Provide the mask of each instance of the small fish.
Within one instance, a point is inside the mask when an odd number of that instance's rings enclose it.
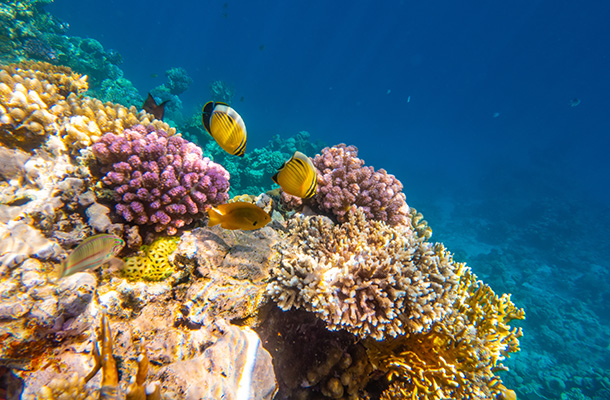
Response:
[[[581,100],[578,98],[574,98],[570,100],[569,103],[571,107],[575,107],[581,104]]]
[[[124,246],[124,241],[120,238],[111,234],[100,234],[87,238],[80,243],[60,265],[59,279],[85,270],[94,268],[100,265],[116,256]]]
[[[239,229],[242,230],[255,230],[263,227],[271,221],[270,215],[261,208],[252,203],[244,202],[235,202],[219,205],[208,210],[209,221],[208,226],[214,226],[220,224],[221,228],[233,230]]]
[[[156,102],[150,93],[148,93],[148,96],[143,105],[142,109],[151,114],[158,120],[162,121],[164,116],[165,106],[169,101],[169,99],[159,104],[156,103]]]
[[[225,151],[230,154],[239,156],[243,156],[245,152],[247,137],[247,133],[244,121],[238,113],[226,103],[210,101],[204,105],[202,115],[203,125],[208,132]]]
[[[281,186],[286,193],[302,198],[310,198],[316,194],[317,186],[317,172],[312,162],[308,156],[296,150],[291,159],[284,163],[284,164],[272,178],[274,182]]]

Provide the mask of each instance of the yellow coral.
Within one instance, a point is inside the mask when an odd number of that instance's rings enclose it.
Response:
[[[365,341],[371,362],[379,369],[386,372],[390,386],[382,395],[381,399],[467,399],[494,398],[512,392],[504,387],[495,372],[506,368],[500,363],[508,354],[519,350],[520,328],[509,327],[510,320],[524,319],[525,314],[512,303],[509,295],[497,296],[490,287],[482,283],[465,264],[458,264],[459,283],[457,298],[453,305],[454,312],[448,315],[429,331],[424,333],[408,334],[381,342],[370,340]]]
[[[177,248],[179,239],[175,237],[162,237],[157,239],[149,246],[142,246],[141,251],[143,254],[137,256],[131,257],[126,260],[123,272],[128,279],[137,280],[143,279],[144,280],[159,281],[164,279],[171,275],[174,269],[173,264],[168,258]]]

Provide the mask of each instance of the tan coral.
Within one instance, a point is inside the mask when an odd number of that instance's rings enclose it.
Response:
[[[440,320],[450,309],[457,280],[453,267],[451,255],[442,246],[424,242],[404,226],[391,227],[381,221],[367,221],[362,211],[356,208],[348,212],[348,221],[342,224],[334,225],[328,218],[317,216],[292,220],[290,228],[294,246],[280,248],[283,257],[280,267],[274,269],[274,278],[268,286],[268,292],[282,309],[301,308],[318,314],[328,325],[329,329],[344,329],[360,337],[373,337],[379,340],[386,336],[395,336],[408,332],[427,331],[434,322]]]
[[[134,107],[127,108],[121,105],[81,96],[88,88],[87,77],[73,72],[68,67],[56,66],[42,62],[25,62],[1,67],[0,72],[0,140],[8,145],[31,149],[42,144],[49,135],[59,135],[69,149],[78,150],[89,146],[98,139],[103,133],[112,132],[119,134],[125,129],[138,124],[154,125],[156,129],[163,129],[171,135],[176,133],[175,129],[144,111],[139,111]]]

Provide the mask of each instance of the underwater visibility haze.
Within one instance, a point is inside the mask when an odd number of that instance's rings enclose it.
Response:
[[[541,0],[504,2],[409,1],[145,1],[0,0],[0,399],[213,399],[610,399],[610,95],[610,3]]]

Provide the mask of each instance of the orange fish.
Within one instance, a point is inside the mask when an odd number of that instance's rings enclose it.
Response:
[[[220,205],[209,209],[208,212],[209,219],[208,226],[214,226],[220,224],[221,228],[233,230],[239,229],[242,230],[255,230],[263,227],[271,221],[270,215],[261,208],[252,203],[244,202],[234,202]]]

